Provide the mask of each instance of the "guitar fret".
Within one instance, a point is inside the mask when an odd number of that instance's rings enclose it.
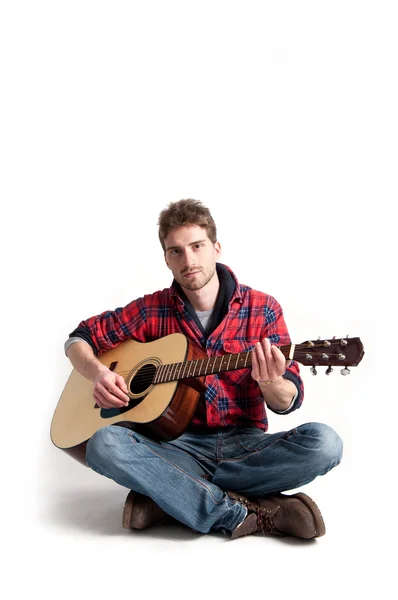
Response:
[[[188,363],[184,363],[184,368],[182,374],[182,379],[185,379],[185,371],[188,366],[189,366]]]
[[[245,369],[246,367],[249,356],[249,352],[247,352],[244,367],[245,365]]]
[[[175,367],[172,370],[172,380],[175,381],[176,377],[175,378],[177,367],[177,363],[174,363],[173,367]]]
[[[178,371],[177,379],[180,379],[181,371],[181,369],[183,365],[182,363],[177,363],[179,364],[179,368],[177,369]]]
[[[205,359],[201,359],[198,363],[198,365],[200,361],[200,367],[198,371],[198,375],[202,376],[204,374],[203,370],[204,362]]]
[[[167,371],[168,365],[166,364],[162,366],[162,383],[165,383],[167,380]]]
[[[205,376],[207,373],[207,372],[209,364],[211,357],[209,357],[207,361],[207,363],[205,371]]]
[[[240,353],[238,353],[235,367],[236,368],[238,367],[239,357],[240,357]]]
[[[164,365],[160,365],[162,366],[158,369],[158,374],[156,378],[157,379],[156,383],[162,383],[163,375]]]
[[[182,363],[178,363],[178,366],[176,370],[176,380],[179,380],[181,377],[181,373]]]

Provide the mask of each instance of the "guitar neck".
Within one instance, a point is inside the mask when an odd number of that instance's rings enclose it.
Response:
[[[176,381],[204,376],[217,373],[247,368],[252,367],[252,350],[235,354],[228,354],[220,356],[163,365],[158,369],[154,380],[154,384]],[[294,352],[294,345],[279,347],[285,358],[292,358],[291,353],[292,348]]]
[[[357,366],[362,359],[364,354],[363,345],[359,337],[351,338],[344,338],[324,340],[309,340],[301,344],[291,344],[279,347],[285,359],[294,360],[304,365],[311,366],[325,366],[329,367],[336,366]],[[246,352],[186,361],[181,363],[165,364],[157,368],[153,383],[155,384],[194,378],[222,372],[248,368],[252,366],[252,350]],[[329,368],[327,373],[332,372]]]

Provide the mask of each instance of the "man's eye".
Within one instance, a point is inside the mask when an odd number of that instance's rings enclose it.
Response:
[[[174,249],[170,252],[173,254],[179,254],[179,249]]]

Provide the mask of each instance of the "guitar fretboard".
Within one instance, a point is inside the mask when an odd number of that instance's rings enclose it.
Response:
[[[223,372],[247,368],[252,367],[252,351],[233,354],[227,354],[222,356],[205,358],[177,363],[163,365],[157,369],[153,382],[155,384],[177,381]],[[287,358],[291,347],[291,345],[279,347],[283,355]]]

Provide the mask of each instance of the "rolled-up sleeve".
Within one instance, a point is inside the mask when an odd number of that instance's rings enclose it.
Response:
[[[261,338],[267,337],[271,343],[279,347],[283,346],[287,346],[291,344],[291,339],[285,321],[282,308],[278,302],[273,297],[269,296],[264,312],[266,324]],[[304,385],[300,373],[300,369],[297,361],[292,360],[289,366],[287,367],[283,377],[293,382],[297,389],[297,393],[288,409],[278,414],[289,414],[300,407],[304,398]]]
[[[138,298],[124,307],[119,307],[112,311],[107,311],[80,322],[78,326],[69,335],[69,339],[74,338],[80,338],[90,344],[96,356],[98,356],[107,351],[117,346],[127,339],[134,339],[141,342],[146,342],[146,310],[144,298]]]

